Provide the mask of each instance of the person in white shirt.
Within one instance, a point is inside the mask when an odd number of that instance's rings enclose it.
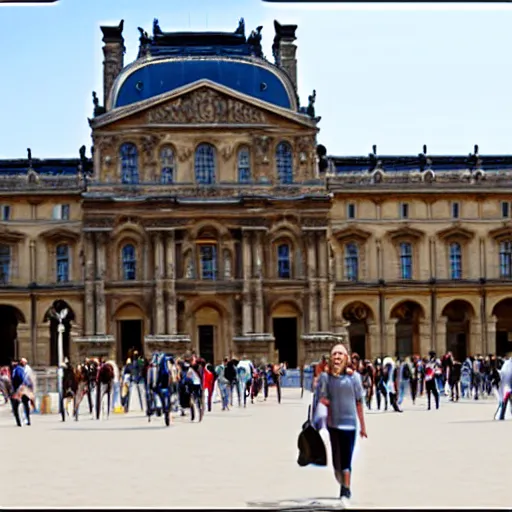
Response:
[[[509,357],[507,357],[500,371],[500,385],[499,389],[500,411],[499,420],[504,420],[506,412],[507,406],[511,400],[512,384],[512,359]]]

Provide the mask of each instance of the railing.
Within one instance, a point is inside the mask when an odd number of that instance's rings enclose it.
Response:
[[[0,176],[0,190],[12,192],[47,190],[71,190],[79,192],[84,188],[84,182],[79,176],[45,176],[39,175],[33,180],[28,178],[27,175],[20,175],[18,176]]]

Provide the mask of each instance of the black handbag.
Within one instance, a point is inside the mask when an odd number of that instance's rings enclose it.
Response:
[[[303,424],[301,433],[299,434],[298,441],[299,456],[297,462],[299,466],[304,467],[308,465],[327,466],[327,457],[325,445],[317,429],[313,425],[311,419],[311,404],[308,408],[308,414],[307,421]]]

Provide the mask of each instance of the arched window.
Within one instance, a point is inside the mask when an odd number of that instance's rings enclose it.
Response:
[[[512,241],[508,240],[500,243],[500,277],[506,279],[512,279]]]
[[[289,184],[293,183],[293,162],[292,149],[289,143],[285,142],[281,142],[277,145],[276,152],[276,162],[278,182],[281,184]]]
[[[61,244],[56,247],[56,278],[58,283],[64,283],[69,281],[69,246],[66,244]]]
[[[278,278],[291,278],[290,246],[284,243],[277,246],[277,254]]]
[[[11,250],[10,246],[4,244],[0,244],[0,284],[7,284],[10,278],[11,260]]]
[[[121,178],[123,184],[139,184],[138,159],[138,154],[137,147],[132,143],[124,143],[120,148],[121,170]]]
[[[195,157],[195,177],[198,184],[210,185],[215,183],[216,179],[216,155],[215,148],[209,144],[203,143],[196,148]]]
[[[218,267],[217,262],[217,248],[215,244],[201,244],[199,253],[200,257],[201,279],[206,280],[216,280],[217,278]]]
[[[400,244],[400,275],[401,279],[407,280],[412,279],[413,271],[413,258],[412,247],[411,243],[404,242]]]
[[[136,280],[136,253],[135,248],[132,244],[128,244],[123,247],[122,252],[122,256],[123,280]]]
[[[175,177],[175,159],[174,152],[172,148],[168,146],[161,148],[160,156],[160,160],[161,174],[160,179],[162,184],[173,184]]]
[[[451,279],[462,279],[462,254],[461,247],[459,243],[454,242],[450,244],[449,248],[450,264],[450,273]]]
[[[356,244],[352,243],[345,244],[345,275],[347,280],[352,281],[358,281],[358,248]]]
[[[248,147],[243,147],[239,149],[237,157],[238,179],[239,183],[250,183],[251,179],[250,153]]]

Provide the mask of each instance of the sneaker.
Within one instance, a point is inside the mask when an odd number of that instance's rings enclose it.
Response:
[[[341,503],[344,508],[349,508],[351,496],[351,492],[349,488],[342,486],[341,488],[340,495],[340,499]]]

